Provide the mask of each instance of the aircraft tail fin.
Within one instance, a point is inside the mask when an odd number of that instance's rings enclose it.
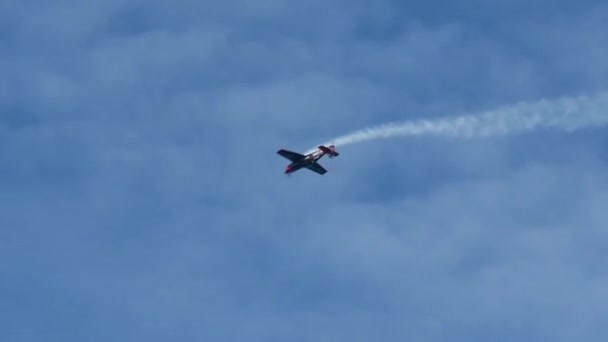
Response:
[[[318,148],[328,155],[330,159],[331,158],[336,157],[340,155],[339,153],[335,151],[335,146],[333,145],[328,146],[330,147],[323,146],[325,145],[320,145]]]

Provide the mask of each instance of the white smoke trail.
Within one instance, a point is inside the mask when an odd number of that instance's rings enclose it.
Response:
[[[583,95],[576,97],[565,97],[549,100],[544,99],[537,102],[521,103],[477,114],[428,120],[407,121],[402,123],[390,123],[367,128],[344,135],[325,143],[326,145],[332,143],[338,147],[370,140],[400,136],[436,135],[436,136],[469,138],[495,136],[523,132],[541,128],[553,128],[571,131],[587,127],[595,127],[608,124],[608,92],[592,95]]]

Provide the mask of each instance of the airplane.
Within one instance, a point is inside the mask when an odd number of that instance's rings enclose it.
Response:
[[[291,162],[286,168],[284,173],[288,175],[302,168],[306,168],[321,175],[325,174],[328,171],[316,162],[325,155],[327,154],[329,158],[333,158],[339,155],[339,153],[335,151],[335,146],[331,145],[328,147],[321,145],[318,149],[306,155],[283,149],[278,150],[277,153],[283,157],[291,161]]]

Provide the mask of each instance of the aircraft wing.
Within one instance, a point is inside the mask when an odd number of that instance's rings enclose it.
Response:
[[[283,149],[281,149],[277,151],[277,153],[287,159],[288,159],[293,162],[303,159],[305,156],[301,154]]]
[[[307,166],[308,169],[322,175],[326,173],[328,171],[325,169],[319,164],[315,162]]]

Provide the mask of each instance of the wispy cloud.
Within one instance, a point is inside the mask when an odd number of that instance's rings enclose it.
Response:
[[[546,131],[536,134],[469,141],[417,138],[357,145],[323,165],[331,171],[323,177],[302,171],[288,180],[282,174],[284,161],[274,154],[279,147],[303,149],[332,136],[382,122],[447,119],[460,113],[475,113],[520,102],[605,91],[607,76],[601,33],[606,31],[606,7],[598,2],[576,7],[554,2],[479,5],[476,1],[459,4],[323,1],[296,4],[288,2],[100,1],[90,3],[3,1],[0,6],[0,212],[0,339],[9,341],[152,340],[374,340],[444,340],[452,338],[467,340],[605,340],[606,275],[601,266],[605,253],[605,136],[599,131]]]

